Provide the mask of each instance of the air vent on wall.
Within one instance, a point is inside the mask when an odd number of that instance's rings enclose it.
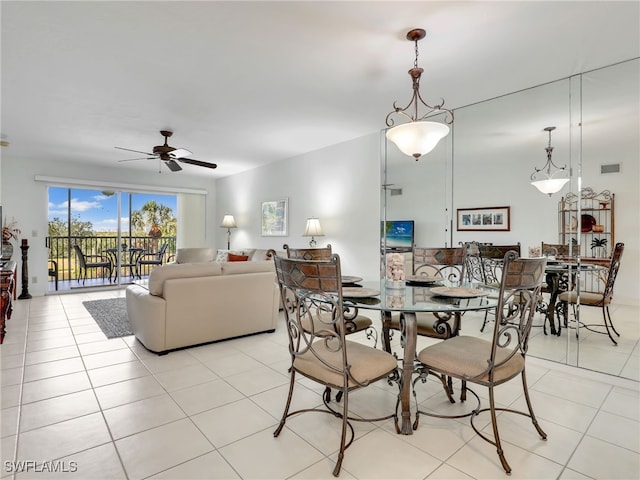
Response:
[[[621,172],[621,165],[620,163],[616,163],[614,164],[602,164],[600,167],[600,173],[602,174],[619,173]]]

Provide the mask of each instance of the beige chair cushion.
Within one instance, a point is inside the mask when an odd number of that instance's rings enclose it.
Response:
[[[374,324],[370,318],[363,315],[357,315],[356,317],[350,320],[345,320],[345,323],[351,323],[355,326],[355,330],[348,330],[345,334],[357,333],[370,327]],[[328,311],[327,313],[321,313],[321,318],[318,324],[315,325],[317,329],[327,330],[328,329],[333,329],[333,325],[331,319],[331,315]],[[303,329],[311,334],[313,328],[310,317],[306,316],[301,319],[301,324]],[[322,335],[315,333],[319,336]]]
[[[394,356],[381,350],[354,342],[347,341],[345,345],[347,350],[347,356],[352,376],[357,382],[364,383],[377,380],[384,377],[397,367],[397,361]],[[333,351],[328,348],[324,340],[319,340],[313,343],[313,347],[320,357],[330,365],[334,366],[336,370],[331,369],[319,361],[314,354],[308,351],[295,358],[293,364],[294,369],[308,377],[335,388],[343,388],[342,363],[342,350]],[[348,383],[348,388],[353,388],[359,386],[350,379]]]
[[[471,379],[477,383],[488,382],[488,374],[476,379],[481,373],[487,369],[491,348],[491,342],[472,336],[458,336],[425,348],[418,355],[419,361],[438,372],[458,378]],[[514,377],[524,369],[524,357],[518,353],[503,365],[497,368],[494,373],[494,383],[500,383]],[[506,348],[498,348],[496,355],[496,363],[503,361],[512,351]]]
[[[416,312],[416,326],[418,335],[434,338],[446,339],[456,335],[454,328],[454,319],[453,317],[447,321],[451,329],[451,335],[439,333],[435,330],[435,325],[438,320],[432,313]],[[390,328],[396,330],[400,330],[399,314],[393,313],[390,324]]]
[[[607,298],[603,299],[603,295],[601,294],[589,292],[581,292],[580,297],[580,304],[594,306],[609,305],[612,298]],[[574,304],[577,303],[577,293],[573,291],[561,293],[558,297],[558,301],[562,302],[566,302]]]

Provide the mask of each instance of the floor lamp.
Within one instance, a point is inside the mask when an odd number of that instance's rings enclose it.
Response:
[[[230,242],[231,228],[237,228],[233,215],[227,214],[226,214],[223,219],[221,224],[220,227],[225,228],[227,228],[227,250],[231,249],[230,248]]]

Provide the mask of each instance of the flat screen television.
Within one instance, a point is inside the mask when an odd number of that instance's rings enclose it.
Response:
[[[386,250],[397,251],[411,251],[414,243],[414,220],[390,220],[385,222],[381,222],[381,239],[384,248],[385,236],[386,238]]]

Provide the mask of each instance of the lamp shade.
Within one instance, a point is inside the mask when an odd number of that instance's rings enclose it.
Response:
[[[537,188],[540,192],[546,194],[551,195],[560,191],[569,180],[569,178],[547,178],[542,180],[532,181],[531,184]]]
[[[318,218],[312,218],[308,218],[303,236],[312,236],[310,237],[319,236],[324,236],[323,230],[320,223]]]
[[[386,133],[387,139],[394,143],[405,155],[413,156],[416,160],[421,156],[428,153],[433,150],[440,140],[448,134],[450,129],[447,125],[437,122],[417,121],[399,125],[389,129]]]
[[[223,219],[221,224],[220,227],[229,228],[237,228],[233,215],[227,214],[226,214]]]

